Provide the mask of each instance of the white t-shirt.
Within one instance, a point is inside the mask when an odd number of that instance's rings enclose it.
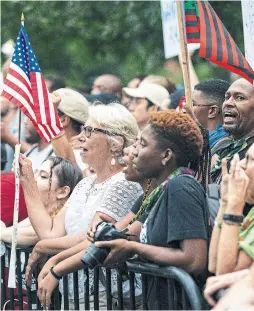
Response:
[[[46,159],[50,156],[55,156],[55,154],[53,150],[52,144],[49,144],[47,147],[42,150],[39,149],[38,145],[37,145],[26,152],[25,155],[32,161],[32,165],[33,171],[34,173]]]
[[[65,227],[67,235],[73,235],[78,234],[86,230],[89,224],[93,218],[96,212],[103,212],[118,221],[130,211],[134,203],[144,191],[138,183],[130,182],[125,179],[124,173],[119,172],[104,182],[97,184],[93,184],[96,179],[96,175],[89,176],[80,181],[78,185],[76,186],[67,202],[67,208],[65,220]],[[84,285],[85,277],[82,269],[79,272],[79,294],[81,298],[84,297]],[[68,279],[69,293],[69,298],[74,299],[73,286],[73,279],[70,275]],[[93,286],[93,273],[90,273],[90,277],[89,279],[90,289],[92,292]],[[101,285],[99,290],[105,290]],[[60,282],[60,289],[63,290],[62,285]],[[114,278],[116,280],[116,274]]]

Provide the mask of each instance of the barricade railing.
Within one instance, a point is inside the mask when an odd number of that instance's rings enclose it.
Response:
[[[76,272],[63,277],[62,285],[58,286],[51,299],[51,310],[97,310],[101,309],[108,310],[134,310],[139,309],[146,310],[150,309],[187,310],[202,310],[202,297],[199,289],[190,275],[183,270],[175,267],[163,267],[148,263],[136,261],[129,261],[124,267],[120,266],[108,267],[97,267],[93,270],[84,269],[80,272]],[[38,285],[36,281],[40,270],[37,267],[34,275],[32,286],[28,287],[25,281],[25,268],[32,248],[17,248],[17,258],[16,271],[17,289],[11,289],[7,288],[8,280],[8,266],[10,259],[10,245],[6,245],[6,253],[1,258],[1,310],[41,310],[43,309],[37,296]],[[128,276],[127,281],[122,280]],[[60,291],[58,287],[63,287]]]

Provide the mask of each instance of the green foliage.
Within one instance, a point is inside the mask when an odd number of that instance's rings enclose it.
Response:
[[[11,38],[15,41],[19,29],[21,12],[25,14],[25,25],[36,56],[45,75],[54,73],[64,76],[71,87],[84,87],[89,78],[106,72],[120,75],[125,84],[136,74],[147,73],[167,73],[163,70],[164,58],[163,41],[160,5],[160,1],[1,1],[2,32],[2,43]],[[243,42],[241,6],[239,1],[211,1],[212,5],[239,46],[243,51]],[[215,75],[217,77],[227,77],[228,73],[224,70],[214,66],[203,60],[195,53],[194,58],[194,63],[200,79],[205,79]]]

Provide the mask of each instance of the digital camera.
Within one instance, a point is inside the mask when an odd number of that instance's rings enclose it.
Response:
[[[84,264],[88,265],[89,268],[92,269],[96,266],[102,264],[108,255],[110,251],[110,248],[97,248],[93,242],[87,250],[86,250],[81,259],[81,260]],[[114,225],[110,223],[102,222],[102,223],[98,225],[97,230],[94,237],[94,242],[99,241],[107,241],[119,239],[127,239],[128,235],[121,231],[117,229],[116,229]]]

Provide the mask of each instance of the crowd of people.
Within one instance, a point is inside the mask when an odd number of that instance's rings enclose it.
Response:
[[[53,292],[60,282],[60,292],[64,291],[61,277],[68,275],[69,308],[75,309],[72,272],[79,271],[79,284],[78,289],[80,309],[85,309],[84,292],[84,268],[90,267],[83,259],[84,252],[95,242],[96,247],[111,249],[103,264],[119,264],[133,257],[162,266],[175,266],[183,269],[191,275],[209,304],[216,309],[248,308],[254,310],[254,88],[252,84],[241,78],[230,84],[226,81],[215,79],[195,83],[192,94],[192,110],[185,104],[184,89],[164,77],[140,75],[135,77],[124,88],[120,78],[109,73],[95,78],[90,94],[67,87],[63,79],[51,79],[47,83],[64,130],[48,144],[42,140],[29,119],[22,115],[20,169],[21,186],[17,243],[21,246],[34,246],[26,268],[26,283],[31,286],[34,271],[39,262],[44,264],[38,277],[38,296],[44,308],[49,308]],[[15,105],[1,97],[1,194],[2,200],[0,241],[11,244],[13,208],[15,189],[12,169],[15,145],[17,141],[18,111]],[[162,278],[157,282],[152,278],[148,278],[147,304],[149,309],[168,309],[167,282]],[[104,222],[113,224],[117,229],[127,231],[128,239],[94,242],[94,238],[98,227]],[[209,213],[208,187],[213,182],[219,193],[215,220]],[[99,291],[100,308],[107,309],[106,287],[100,282]],[[141,276],[135,275],[135,293],[137,302],[142,294]],[[92,303],[94,288],[93,273],[89,271],[89,292]],[[117,273],[112,271],[112,296],[117,290]],[[215,301],[214,294],[221,289],[228,289],[219,301]],[[123,285],[124,298],[130,297],[129,282]],[[46,261],[48,255],[52,256]]]

